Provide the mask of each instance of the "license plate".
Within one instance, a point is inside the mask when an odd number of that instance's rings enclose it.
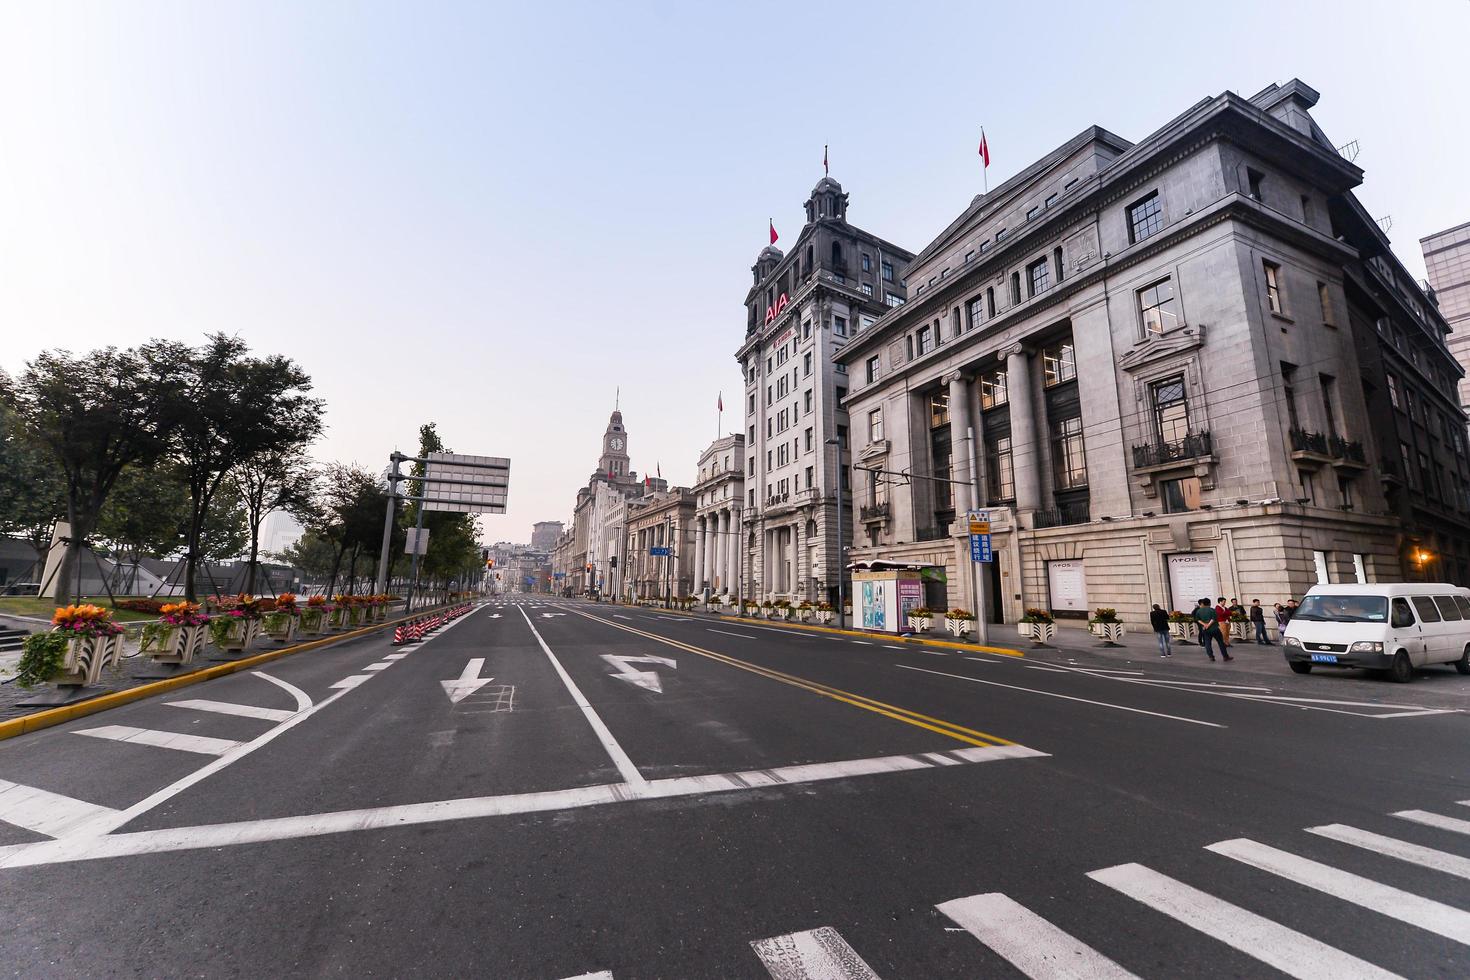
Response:
[[[1338,662],[1338,656],[1331,654],[1312,654],[1311,659],[1313,662],[1328,663],[1334,664]]]

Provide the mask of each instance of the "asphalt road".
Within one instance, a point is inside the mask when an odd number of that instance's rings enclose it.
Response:
[[[1466,977],[1470,968],[1470,680],[1438,667],[1407,687],[1366,678],[1272,675],[1266,662],[1234,674],[1183,661],[1121,665],[1063,652],[1022,658],[932,650],[585,602],[528,599],[493,602],[410,649],[372,638],[294,657],[0,744],[0,974],[47,976],[333,976],[783,978],[1411,976]]]

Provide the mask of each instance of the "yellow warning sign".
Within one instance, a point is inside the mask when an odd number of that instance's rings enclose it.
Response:
[[[969,534],[987,534],[991,533],[990,521],[969,520]]]

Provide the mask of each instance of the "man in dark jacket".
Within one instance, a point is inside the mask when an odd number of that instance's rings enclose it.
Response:
[[[1249,610],[1249,619],[1255,628],[1256,641],[1258,645],[1272,645],[1267,632],[1264,608],[1261,604],[1259,599],[1254,599]]]
[[[1167,658],[1172,655],[1171,646],[1171,639],[1169,631],[1169,614],[1163,610],[1159,604],[1153,604],[1150,615],[1151,624],[1159,647],[1160,657]]]
[[[1223,659],[1227,661],[1234,659],[1228,654],[1221,631],[1216,607],[1212,606],[1208,598],[1201,598],[1192,614],[1198,625],[1200,641],[1210,661],[1214,662],[1216,659],[1211,649],[1211,643],[1218,644]]]

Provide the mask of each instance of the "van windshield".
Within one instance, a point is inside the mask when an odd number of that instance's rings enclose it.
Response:
[[[1386,597],[1371,595],[1345,595],[1316,594],[1305,597],[1292,620],[1335,622],[1386,622],[1388,602]]]

